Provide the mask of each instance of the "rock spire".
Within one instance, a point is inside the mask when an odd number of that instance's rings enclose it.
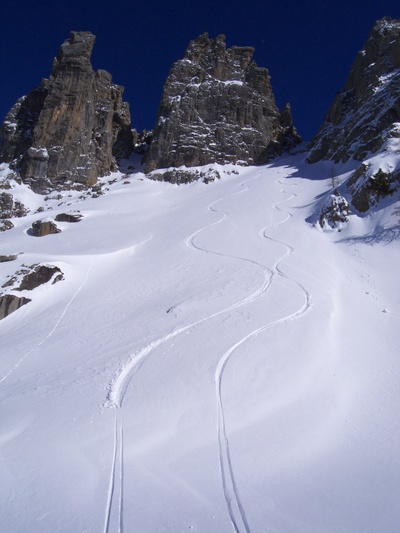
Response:
[[[80,32],[72,31],[69,39],[63,43],[57,56],[54,60],[51,76],[30,92],[28,96],[19,99],[8,114],[0,131],[0,161],[8,162],[20,172],[22,179],[38,192],[45,192],[50,189],[80,185],[86,187],[94,184],[99,176],[107,175],[116,165],[116,159],[128,156],[132,149],[132,137],[128,104],[122,101],[123,88],[112,83],[112,76],[104,70],[93,71],[90,60],[95,38],[90,32]]]
[[[310,143],[308,161],[312,162],[331,159],[336,163],[345,162],[351,158],[360,161],[364,160],[368,154],[376,153],[390,136],[398,134],[394,125],[400,122],[400,21],[386,17],[376,22],[362,50],[358,53],[343,90],[338,93],[327,114],[320,130]]]
[[[247,165],[263,163],[284,149],[294,146],[301,140],[293,126],[288,105],[281,114],[276,105],[267,69],[258,67],[252,57],[255,49],[251,47],[226,47],[224,34],[212,39],[205,33],[189,43],[183,59],[174,63],[165,83],[152,143],[145,159],[147,173],[155,169],[185,165],[189,167],[216,162],[221,164],[231,162]]]
[[[380,153],[394,153],[400,151],[400,21],[386,17],[376,22],[363,48],[357,55],[344,88],[336,97],[327,114],[321,129],[311,142],[309,147],[308,162],[312,163],[322,160],[330,160],[336,163],[344,163],[350,160],[360,161],[359,165],[342,186],[342,190],[350,195],[352,206],[364,213],[377,204],[381,199],[394,194],[400,187],[400,174],[399,169],[379,158]]]

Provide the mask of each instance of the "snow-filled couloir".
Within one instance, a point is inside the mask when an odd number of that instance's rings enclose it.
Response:
[[[0,320],[1,349],[0,366],[1,520],[4,531],[115,533],[196,531],[206,533],[319,533],[396,531],[400,517],[398,508],[400,471],[398,459],[399,363],[399,208],[396,194],[387,197],[367,215],[359,216],[350,211],[345,222],[320,225],[320,208],[353,170],[337,164],[333,181],[330,163],[306,164],[302,155],[281,158],[263,167],[212,166],[221,177],[209,186],[200,181],[181,186],[147,180],[140,171],[100,179],[103,196],[67,190],[45,198],[12,181],[12,195],[31,210],[25,216],[12,218],[14,227],[1,236],[1,292],[31,300]],[[59,268],[45,283],[20,290],[39,273],[36,264]],[[39,218],[55,223],[60,232],[35,237],[31,225]],[[74,224],[60,214],[80,215]]]

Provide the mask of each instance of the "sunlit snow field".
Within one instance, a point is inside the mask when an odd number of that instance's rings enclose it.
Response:
[[[176,533],[189,531],[217,533],[397,533],[400,522],[400,441],[399,344],[400,276],[399,207],[391,197],[369,216],[350,215],[350,222],[339,232],[314,226],[319,204],[331,189],[330,164],[306,165],[298,155],[263,167],[217,167],[222,179],[207,185],[201,182],[179,186],[151,181],[139,173],[102,178],[103,183],[115,179],[102,197],[84,200],[75,192],[59,201],[48,201],[54,209],[12,221],[16,227],[0,235],[0,254],[20,254],[16,261],[0,264],[0,286],[23,265],[44,263],[60,267],[65,280],[16,294],[33,300],[0,322],[0,530],[9,533]],[[78,224],[56,223],[63,232],[37,239],[27,232],[34,220],[76,210],[84,216]],[[18,185],[12,192],[35,211],[45,200]],[[337,183],[349,174],[338,168]]]

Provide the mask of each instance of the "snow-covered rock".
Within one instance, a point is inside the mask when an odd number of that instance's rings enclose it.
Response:
[[[349,218],[350,210],[349,205],[346,199],[340,195],[337,190],[335,193],[328,196],[323,207],[322,206],[319,223],[322,228],[326,228],[326,227],[340,231],[342,230],[343,226],[349,222]]]

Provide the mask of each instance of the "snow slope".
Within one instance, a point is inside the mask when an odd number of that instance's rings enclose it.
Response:
[[[308,222],[330,187],[327,163],[306,165],[299,155],[257,168],[217,167],[222,179],[209,185],[198,182],[180,187],[146,180],[142,174],[114,175],[105,196],[83,199],[76,193],[46,203],[54,208],[46,216],[78,209],[84,218],[77,224],[59,223],[62,233],[36,239],[27,232],[38,214],[12,220],[16,227],[0,236],[0,254],[20,253],[16,261],[0,264],[1,284],[23,264],[43,263],[60,266],[66,280],[20,293],[33,301],[0,322],[0,476],[0,530],[9,533],[151,533],[195,531],[206,533],[396,533],[400,523],[399,404],[399,209],[393,201],[366,217],[352,216],[343,231],[324,231]],[[44,199],[15,186],[13,193],[35,210]]]

